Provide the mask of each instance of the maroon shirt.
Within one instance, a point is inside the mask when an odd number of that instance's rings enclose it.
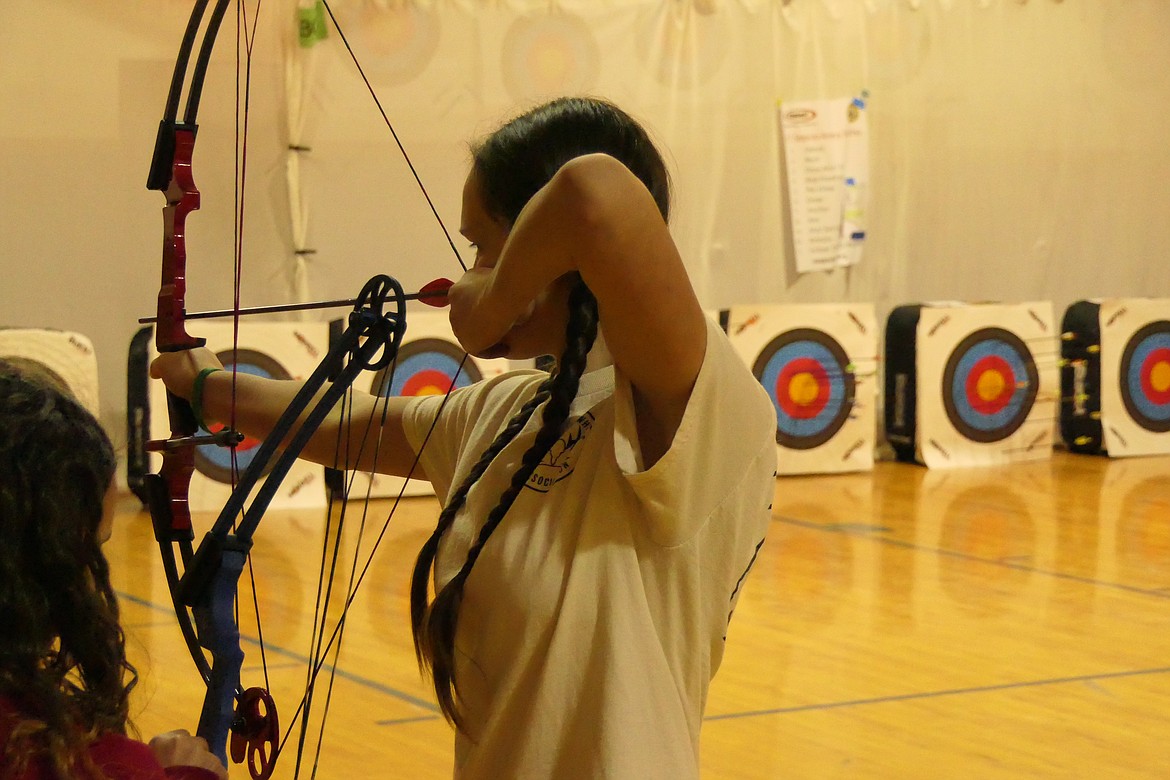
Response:
[[[119,734],[105,734],[89,746],[89,753],[94,762],[109,780],[217,780],[216,774],[204,768],[184,766],[163,768],[145,743]],[[55,776],[48,761],[44,759],[33,759],[19,780],[52,780]],[[17,712],[9,700],[0,696],[0,746],[6,742],[12,724],[9,716]]]

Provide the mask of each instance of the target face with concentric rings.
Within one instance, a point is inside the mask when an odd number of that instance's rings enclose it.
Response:
[[[1161,320],[1149,323],[1136,331],[1128,341],[1123,351],[1119,371],[1121,397],[1127,411],[1136,423],[1147,430],[1158,433],[1170,431],[1170,321]]]
[[[809,328],[800,328],[780,334],[761,351],[753,366],[753,372],[770,396],[777,411],[777,444],[791,449],[808,450],[826,443],[838,432],[849,418],[855,395],[855,381],[847,354],[837,341],[822,331]]]
[[[1026,420],[1033,406],[1039,387],[1038,374],[1033,356],[1023,340],[1010,331],[1000,328],[982,328],[970,334],[959,343],[948,358],[942,380],[942,394],[947,417],[958,432],[971,440],[986,443],[1001,441],[1016,432]]]
[[[401,345],[396,361],[375,375],[371,390],[373,394],[381,396],[412,396],[444,394],[454,389],[467,386],[482,379],[482,375],[472,360],[464,361],[465,353],[451,342],[433,338],[423,338]]]
[[[365,55],[366,70],[373,79],[391,85],[407,84],[421,75],[434,58],[440,42],[441,32],[438,16],[434,10],[412,5],[397,7],[363,5],[351,12],[355,17],[350,25]]]
[[[535,95],[581,93],[590,91],[597,79],[601,60],[600,49],[591,28],[579,17],[563,12],[518,17],[508,31],[503,42],[502,68],[505,85],[514,98],[520,99]]]
[[[268,378],[286,380],[293,378],[283,365],[267,354],[249,349],[219,351],[216,355],[226,370]],[[194,460],[196,470],[217,483],[233,484],[232,448],[215,445],[203,445],[196,448]],[[246,436],[235,448],[236,469],[241,472],[251,464],[263,440]],[[207,430],[214,433],[226,427],[220,423],[212,423]],[[267,474],[273,464],[271,461],[264,473]]]

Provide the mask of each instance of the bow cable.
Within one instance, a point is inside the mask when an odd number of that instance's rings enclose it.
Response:
[[[251,71],[253,50],[258,27],[262,0],[257,0],[250,30],[248,23],[248,9],[244,0],[236,3],[235,92],[234,218],[233,308],[232,321],[232,373],[229,428],[236,430],[237,388],[239,336],[243,268],[248,136],[250,121]],[[260,611],[255,568],[250,553],[246,558],[264,683],[264,690],[271,691],[271,685]],[[233,491],[237,486],[239,477],[238,450],[234,446],[231,450],[231,482]],[[241,86],[241,50],[243,54],[244,76]],[[239,625],[239,608],[237,591],[236,624]]]

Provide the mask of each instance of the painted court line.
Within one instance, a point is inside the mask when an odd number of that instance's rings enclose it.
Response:
[[[436,705],[384,684],[326,664],[321,669],[322,674],[328,672],[331,668],[338,677],[354,682],[363,687],[375,691],[434,713],[440,712]],[[281,656],[306,666],[310,662],[308,657],[288,649],[268,643],[264,647],[265,652]],[[173,614],[171,607],[164,607],[153,602],[121,591],[116,591],[118,598],[167,614]],[[256,647],[260,646],[259,641],[252,637],[241,634],[241,641]]]
[[[951,696],[993,692],[1074,683],[1094,683],[1102,680],[1164,674],[1170,673],[1170,667],[1147,669],[1027,681],[926,692],[804,705],[706,716],[705,721],[725,720],[770,715],[777,715],[899,702],[940,698]]]
[[[851,535],[861,535],[887,545],[920,552],[928,552],[950,558],[993,565],[1024,572],[1033,573],[1069,581],[1159,598],[1170,598],[1170,588],[1145,588],[1100,580],[1089,577],[1042,569],[1016,562],[1018,557],[1001,559],[985,558],[942,548],[929,547],[878,535],[884,528],[864,526],[866,530],[860,533],[851,526],[829,525],[782,516],[774,515],[774,519],[779,522],[808,529],[832,533],[843,533]]]

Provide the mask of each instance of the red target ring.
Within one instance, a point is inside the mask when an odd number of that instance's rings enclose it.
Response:
[[[977,361],[966,378],[965,387],[968,403],[982,414],[996,414],[1006,407],[1012,398],[1018,381],[1010,364],[999,355],[987,355]]]
[[[452,383],[452,377],[446,372],[436,369],[423,369],[415,372],[404,381],[402,387],[402,395],[407,396],[436,395],[446,394]]]
[[[1151,402],[1161,405],[1170,403],[1170,348],[1160,348],[1151,351],[1142,364],[1140,371],[1142,391]]]
[[[816,418],[822,411],[828,402],[831,392],[829,376],[822,363],[809,357],[799,357],[784,365],[777,377],[775,392],[775,397],[783,410],[793,418],[807,420]]]

